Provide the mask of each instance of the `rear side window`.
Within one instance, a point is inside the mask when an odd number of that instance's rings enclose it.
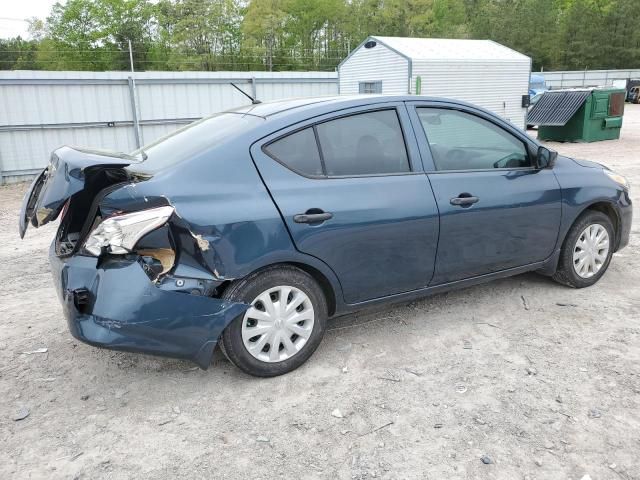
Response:
[[[323,176],[323,171],[314,132],[312,126],[305,129],[284,137],[269,144],[264,149],[267,154],[290,169],[298,173],[309,176]]]
[[[395,109],[390,109],[353,115],[329,121],[316,125],[322,156],[326,170],[327,176],[352,176],[376,174],[388,174],[409,172],[410,168],[403,135],[399,120]]]

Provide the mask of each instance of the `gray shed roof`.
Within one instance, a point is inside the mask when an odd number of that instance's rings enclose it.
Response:
[[[506,61],[515,60],[529,62],[529,57],[512,49],[493,41],[488,40],[452,39],[372,36],[368,38],[378,41],[408,58],[416,60],[450,60],[454,59],[465,60],[495,60]]]

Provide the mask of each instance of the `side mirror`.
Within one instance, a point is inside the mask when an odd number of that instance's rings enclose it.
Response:
[[[538,149],[536,157],[536,167],[540,169],[548,168],[552,168],[554,164],[557,157],[557,152],[549,149],[541,145]]]

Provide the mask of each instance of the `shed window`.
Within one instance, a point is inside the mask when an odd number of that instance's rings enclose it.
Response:
[[[382,94],[382,81],[374,81],[372,82],[359,82],[359,94]]]

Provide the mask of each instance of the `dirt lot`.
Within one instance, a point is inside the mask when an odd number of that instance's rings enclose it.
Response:
[[[532,273],[403,305],[334,320],[319,350],[304,367],[284,377],[262,380],[244,375],[218,355],[210,370],[203,371],[186,362],[100,350],[77,342],[68,332],[52,286],[46,252],[56,226],[29,231],[25,240],[20,242],[16,228],[19,203],[26,184],[0,188],[0,261],[4,282],[0,297],[0,478],[150,478],[313,479],[317,478],[526,479],[640,479],[640,215],[636,214],[630,246],[616,255],[607,274],[595,287],[572,291]],[[551,144],[562,153],[602,161],[634,182],[633,199],[640,206],[640,105],[627,106],[622,140],[588,144]],[[483,464],[481,456],[488,455],[494,463]]]

